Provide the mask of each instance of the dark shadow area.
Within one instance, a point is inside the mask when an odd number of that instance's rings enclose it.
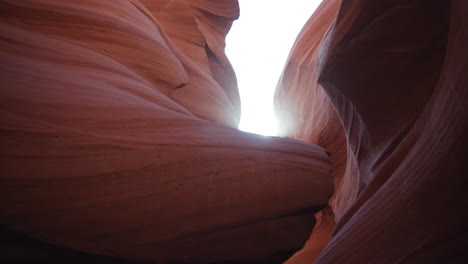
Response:
[[[173,262],[169,263],[147,262],[123,260],[119,258],[102,256],[80,252],[63,247],[57,246],[35,239],[16,231],[0,226],[0,263],[34,263],[38,264],[47,263],[56,263],[79,264],[83,263],[98,264],[154,264],[190,264],[192,263]],[[278,252],[264,260],[260,261],[247,261],[239,260],[216,263],[212,264],[281,264],[299,249],[292,249],[284,252]]]

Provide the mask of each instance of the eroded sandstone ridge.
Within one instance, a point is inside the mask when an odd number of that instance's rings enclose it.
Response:
[[[224,53],[224,39],[232,22],[240,14],[237,1],[136,0],[102,1],[11,0],[0,2],[1,51],[0,130],[0,225],[9,229],[52,244],[82,252],[141,261],[204,263],[232,260],[261,260],[278,253],[301,247],[306,240],[314,223],[314,211],[325,204],[332,193],[329,159],[324,150],[318,146],[290,139],[269,138],[237,131],[240,105],[234,72]],[[20,249],[1,250],[1,258],[22,258]],[[48,258],[40,253],[28,260]],[[2,241],[6,246],[12,242]]]
[[[1,0],[0,5],[0,61],[2,86],[0,90],[0,227],[59,247],[102,256],[112,256],[131,261],[205,263],[232,261],[261,261],[281,252],[305,246],[288,260],[287,264],[319,263],[464,263],[468,257],[464,247],[468,220],[467,191],[468,159],[468,2],[463,0],[382,0],[325,0],[307,23],[296,41],[278,86],[276,108],[284,138],[269,138],[241,132],[236,129],[240,111],[235,75],[224,53],[224,37],[239,13],[237,0],[121,0],[109,1]],[[0,244],[2,260],[49,260],[59,249],[15,241],[14,245],[3,236]]]
[[[443,1],[404,1],[331,0],[323,2],[304,27],[293,48],[278,86],[276,97],[276,110],[282,126],[282,135],[317,144],[331,152],[335,192],[327,208],[317,215],[317,223],[305,247],[291,258],[287,263],[418,263],[465,263],[468,258],[465,245],[468,217],[468,200],[466,195],[468,168],[468,105],[468,2],[463,0]]]

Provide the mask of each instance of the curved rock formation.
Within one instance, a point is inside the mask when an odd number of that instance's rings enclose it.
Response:
[[[122,0],[108,1],[0,0],[0,51],[2,87],[0,91],[0,249],[12,249],[0,251],[0,260],[46,261],[63,248],[74,251],[62,253],[65,258],[85,253],[118,258],[109,261],[148,261],[152,263],[202,263],[273,260],[270,256],[306,245],[288,260],[288,264],[319,263],[465,263],[468,257],[464,245],[468,220],[468,201],[466,197],[468,166],[468,107],[468,2],[461,0],[442,1],[438,0],[325,0],[306,24],[294,46],[278,86],[276,108],[284,138],[270,138],[241,132],[236,129],[240,113],[240,105],[234,72],[224,53],[224,37],[240,11],[236,0]],[[16,232],[51,244],[45,247],[22,240],[11,242]]]
[[[122,257],[129,260],[164,261],[184,261],[188,263],[206,263],[239,259],[260,260],[278,252],[299,248],[306,240],[314,223],[313,212],[325,204],[332,192],[329,159],[324,150],[317,146],[295,140],[271,138],[240,132],[236,129],[240,107],[234,72],[224,53],[224,38],[232,22],[238,15],[237,1],[97,1],[19,1],[1,1],[1,31],[0,54],[2,87],[0,91],[0,132],[0,225],[53,244],[93,254]]]
[[[467,1],[366,1],[333,0],[324,1],[308,22],[299,36],[291,53],[279,84],[276,96],[276,109],[283,128],[283,135],[317,144],[331,152],[335,192],[326,209],[317,215],[318,223],[305,247],[291,258],[287,263],[381,263],[464,263],[468,257],[463,247],[468,220],[468,201],[465,194],[468,169],[466,161],[468,142],[465,137],[468,133],[468,109],[464,104],[468,99],[468,22],[467,18],[468,6]]]

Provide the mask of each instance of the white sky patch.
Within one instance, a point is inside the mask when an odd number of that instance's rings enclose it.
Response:
[[[239,0],[240,10],[240,18],[233,25],[227,37],[226,53],[230,60],[236,73],[242,106],[242,114],[239,128],[244,131],[265,135],[277,135],[277,123],[273,108],[273,98],[277,83],[293,44],[303,26],[318,6],[322,0]]]

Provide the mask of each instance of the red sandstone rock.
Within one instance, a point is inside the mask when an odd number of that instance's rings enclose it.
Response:
[[[332,190],[328,157],[321,147],[294,140],[271,138],[241,132],[236,130],[240,106],[234,73],[224,53],[224,38],[232,22],[238,15],[237,1],[49,1],[1,1],[1,35],[0,50],[2,87],[0,91],[0,132],[0,225],[57,245],[94,254],[116,256],[131,260],[184,261],[191,263],[205,263],[238,259],[262,259],[274,253],[301,247],[312,228],[314,208],[325,204]]]
[[[309,235],[316,206],[327,203],[333,182],[335,192],[326,208],[316,214],[317,223],[303,249],[290,258],[288,263],[465,263],[468,256],[464,247],[468,220],[467,182],[468,86],[468,2],[461,0],[444,1],[362,0],[325,0],[307,23],[296,41],[278,86],[276,107],[284,136],[308,142],[263,137],[236,131],[240,108],[234,73],[224,53],[224,37],[238,13],[237,1],[157,1],[61,1],[0,1],[0,57],[1,61],[0,118],[0,224],[39,239],[75,250],[102,255],[123,257],[129,260],[181,261],[204,263],[237,259],[258,260],[276,252],[300,247]],[[331,153],[331,174],[328,159],[321,146]]]
[[[468,256],[463,248],[468,219],[468,201],[465,194],[467,169],[466,161],[468,112],[465,103],[468,99],[468,21],[466,17],[468,6],[465,1],[333,1],[325,1],[308,22],[297,40],[278,86],[276,101],[277,112],[284,127],[283,135],[317,144],[331,151],[335,192],[329,204],[331,208],[317,215],[318,223],[305,247],[291,258],[287,263],[378,263],[464,263]]]

